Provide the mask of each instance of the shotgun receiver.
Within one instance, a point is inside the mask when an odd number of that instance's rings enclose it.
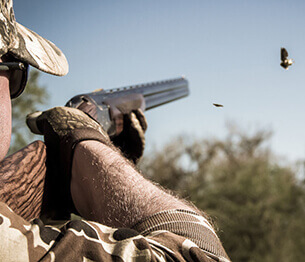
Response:
[[[107,133],[111,137],[118,135],[122,130],[122,120],[123,114],[128,114],[134,110],[141,109],[143,112],[159,106],[187,96],[189,94],[188,81],[183,77],[179,78],[142,84],[106,90],[97,90],[91,93],[82,94],[74,97],[67,102],[65,106],[76,108],[80,108],[81,104],[86,103],[90,103],[97,109],[94,113],[96,119]]]

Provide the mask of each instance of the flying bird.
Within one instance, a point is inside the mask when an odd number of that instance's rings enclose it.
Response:
[[[285,69],[287,70],[289,69],[289,65],[290,67],[294,62],[294,60],[292,59],[288,59],[288,53],[286,49],[285,48],[281,48],[281,61],[280,65]]]
[[[223,105],[214,103],[212,104],[216,107],[223,107]]]

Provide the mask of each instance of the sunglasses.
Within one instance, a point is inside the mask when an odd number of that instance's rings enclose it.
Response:
[[[0,71],[10,71],[9,78],[9,83],[10,93],[11,99],[18,97],[24,90],[27,82],[28,72],[28,64],[20,62],[0,62]]]

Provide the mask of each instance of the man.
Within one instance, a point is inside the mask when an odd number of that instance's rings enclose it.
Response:
[[[212,227],[193,205],[177,198],[144,178],[135,168],[131,161],[127,160],[113,144],[97,122],[81,110],[69,108],[59,107],[28,116],[27,122],[32,131],[44,134],[48,157],[48,167],[52,170],[50,178],[53,182],[52,194],[58,201],[52,207],[53,215],[63,218],[65,211],[74,211],[85,219],[69,221],[58,228],[43,224],[39,218],[30,222],[17,215],[4,203],[0,203],[0,261],[132,261],[230,261]],[[45,72],[57,75],[65,75],[68,70],[66,59],[59,49],[53,44],[15,22],[11,0],[1,0],[0,31],[1,29],[0,55],[3,62],[0,66],[0,134],[2,141],[0,148],[0,161],[4,158],[9,148],[11,120],[10,97],[15,97],[23,91],[27,63]],[[139,148],[144,148],[143,136],[145,128],[145,119],[141,112],[136,112],[128,116],[130,127],[137,138],[132,140],[143,144]],[[125,152],[129,157],[131,152]]]

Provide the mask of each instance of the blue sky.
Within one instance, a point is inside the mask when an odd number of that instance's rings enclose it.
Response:
[[[165,0],[144,1],[134,0],[125,1],[101,0],[82,1],[76,0],[52,1],[32,0],[28,1],[14,0],[14,7],[17,21],[50,40],[60,47],[68,59],[70,66],[70,73],[63,78],[42,74],[41,83],[46,85],[52,97],[49,107],[63,105],[75,94],[93,91],[98,88],[105,89],[177,77],[183,75],[189,80],[191,93],[189,97],[165,106],[147,112],[149,127],[147,133],[148,150],[156,145],[162,145],[178,135],[185,135],[195,137],[222,137],[226,135],[226,123],[232,121],[246,130],[254,131],[258,128],[271,129],[274,134],[271,140],[271,145],[275,152],[292,160],[305,157],[305,102],[305,1],[245,1]],[[287,72],[280,67],[280,49],[283,45],[296,62]],[[224,108],[213,107],[213,103],[223,104]]]

